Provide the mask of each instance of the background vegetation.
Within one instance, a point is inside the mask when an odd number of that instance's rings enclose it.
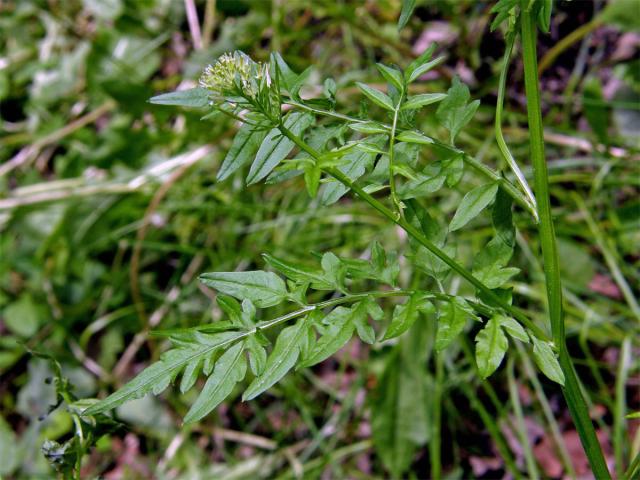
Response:
[[[495,97],[504,46],[501,32],[489,33],[491,3],[456,1],[420,2],[406,28],[397,32],[400,1],[240,1],[114,0],[54,1],[25,0],[0,3],[0,443],[0,475],[16,478],[49,477],[77,460],[69,446],[76,430],[73,398],[104,396],[158,358],[165,345],[149,331],[206,324],[221,317],[213,291],[195,281],[200,272],[264,268],[263,252],[298,261],[328,251],[355,258],[376,239],[389,251],[402,251],[408,241],[364,204],[345,198],[328,209],[306,195],[301,179],[276,186],[242,186],[242,174],[219,184],[214,178],[237,127],[221,117],[200,121],[201,112],[147,104],[149,96],[194,84],[203,67],[224,52],[239,49],[262,61],[277,50],[297,72],[313,65],[308,93],[330,76],[336,81],[341,110],[359,111],[362,99],[353,82],[379,83],[375,61],[405,66],[435,40],[448,59],[415,92],[447,91],[455,74],[467,84],[481,108],[457,143],[485,163],[504,168],[493,134]],[[99,423],[82,464],[82,477],[129,478],[379,478],[390,474],[426,478],[437,461],[448,478],[501,478],[504,474],[552,477],[588,475],[588,467],[558,387],[538,373],[523,350],[514,354],[488,382],[478,379],[468,338],[437,357],[431,353],[434,323],[425,317],[398,341],[368,346],[354,339],[336,358],[290,375],[260,398],[243,404],[237,394],[201,422],[184,428],[180,423],[197,392],[181,395],[175,390],[126,404],[116,411],[117,424]],[[565,289],[569,347],[591,401],[591,412],[611,470],[621,473],[640,451],[639,421],[624,416],[640,409],[640,310],[636,299],[640,283],[640,153],[638,4],[623,2],[556,2],[550,34],[539,36],[542,100],[553,203]],[[534,226],[518,220],[518,246],[513,263],[522,270],[513,287],[534,312],[542,312],[545,292]],[[506,138],[520,164],[529,166],[522,65],[515,53],[503,116]],[[490,223],[480,218],[457,238],[458,257],[469,260],[492,236]],[[443,189],[433,199],[433,212],[450,219],[464,192],[481,181],[468,173],[459,189]],[[433,116],[426,116],[420,129],[447,138]],[[400,280],[420,282],[420,274],[404,268]]]

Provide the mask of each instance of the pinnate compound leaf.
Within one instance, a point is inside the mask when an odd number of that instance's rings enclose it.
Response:
[[[452,85],[447,94],[447,98],[441,102],[436,113],[436,117],[440,122],[450,133],[450,142],[453,146],[455,138],[461,130],[471,119],[475,113],[480,103],[478,100],[468,103],[470,99],[470,95],[468,87],[460,81],[459,77],[454,77]]]
[[[393,103],[390,97],[384,93],[361,82],[356,82],[357,86],[366,97],[374,103],[383,108],[387,110],[393,111],[394,109]]]
[[[197,107],[206,107],[209,101],[209,91],[200,87],[167,93],[152,97],[149,102],[153,104],[174,106]]]
[[[449,231],[455,231],[465,226],[468,222],[474,218],[485,208],[489,205],[496,195],[499,184],[495,182],[494,183],[486,184],[476,188],[467,193],[462,200],[450,224]]]
[[[300,355],[301,349],[301,345],[307,334],[308,325],[305,319],[301,319],[294,325],[284,328],[279,335],[277,339],[274,347],[266,362],[262,375],[256,377],[243,394],[243,400],[250,400],[256,397],[268,389],[284,377],[284,376],[296,363]]]
[[[289,139],[283,136],[277,127],[271,130],[264,138],[262,143],[251,166],[247,179],[247,184],[251,185],[256,183],[268,176],[274,168],[280,164],[289,154],[294,147],[294,143]],[[295,112],[291,112],[284,118],[284,126],[291,131],[294,135],[299,136],[309,127],[313,124],[314,120],[313,116],[307,113]]]
[[[475,337],[476,345],[476,361],[479,372],[483,379],[489,377],[499,366],[508,347],[508,340],[501,328],[500,323],[500,317],[494,316],[487,322],[485,326]]]
[[[533,354],[534,360],[540,370],[551,380],[563,386],[565,382],[565,378],[557,358],[553,350],[548,342],[543,341],[532,335],[531,337],[533,341]]]
[[[441,351],[448,347],[463,330],[467,320],[475,317],[471,308],[465,300],[459,297],[453,297],[450,301],[445,303],[439,310],[438,322],[435,346],[437,352]]]
[[[255,156],[267,133],[265,130],[256,130],[255,126],[245,123],[237,133],[229,150],[218,172],[216,179],[219,181],[223,181],[238,170],[252,161]]]
[[[244,272],[211,272],[200,275],[199,279],[206,285],[211,287],[224,294],[229,295],[242,300],[249,299],[257,308],[265,308],[279,304],[287,298],[288,294],[285,282],[279,276],[272,272],[258,271],[246,271]]]
[[[198,359],[208,360],[216,350],[230,344],[243,336],[244,332],[221,332],[213,335],[197,334],[191,336],[189,345],[167,351],[162,355],[160,360],[152,364],[123,387],[106,398],[94,404],[82,413],[85,415],[94,415],[108,411],[117,407],[128,401],[141,398],[148,393],[158,394],[171,383],[174,378],[187,366]]]
[[[241,381],[245,377],[246,371],[246,360],[243,352],[244,348],[243,342],[238,342],[227,350],[217,361],[213,371],[207,380],[200,394],[184,418],[184,423],[189,424],[201,419],[218,406],[232,391],[237,382]]]

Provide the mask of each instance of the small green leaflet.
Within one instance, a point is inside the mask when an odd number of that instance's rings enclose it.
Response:
[[[382,76],[399,91],[404,91],[404,79],[402,74],[398,69],[392,68],[380,63],[376,65]]]
[[[402,29],[408,22],[412,14],[415,7],[416,0],[402,0],[402,7],[400,15],[398,22],[398,30]]]
[[[525,343],[529,343],[529,337],[525,330],[515,319],[501,315],[498,315],[500,324],[509,335],[514,338],[520,340]]]
[[[435,115],[439,121],[450,133],[450,144],[454,145],[455,138],[461,130],[471,119],[475,113],[480,103],[478,99],[468,104],[470,97],[469,88],[458,79],[457,75],[453,80],[452,86],[447,93],[447,98],[441,102]]]
[[[477,187],[466,194],[462,200],[450,224],[449,230],[453,232],[465,226],[468,222],[474,218],[485,208],[489,205],[496,195],[499,186],[500,185],[496,182]]]
[[[199,420],[205,416],[219,405],[232,391],[237,382],[241,381],[245,377],[246,371],[246,360],[244,356],[244,346],[243,342],[237,342],[234,346],[230,347],[217,361],[213,371],[204,386],[200,394],[184,418],[184,423],[189,424]]]
[[[191,344],[187,347],[175,348],[164,353],[159,360],[147,368],[123,387],[104,399],[93,405],[83,412],[83,415],[94,415],[105,412],[119,406],[128,401],[140,398],[149,393],[159,394],[167,387],[180,371],[194,362],[207,359],[219,348],[223,347],[244,336],[244,332],[221,332],[213,335],[199,334],[191,338]]]
[[[506,267],[513,253],[513,248],[504,243],[500,237],[495,237],[478,253],[474,260],[473,271],[474,276],[489,288],[492,289],[500,288],[514,276],[520,272],[519,268],[511,267]]]
[[[387,110],[393,111],[394,109],[393,103],[390,97],[384,93],[365,84],[360,82],[356,82],[357,87],[359,88],[366,97],[374,103]]]
[[[276,305],[280,303],[287,298],[288,294],[285,282],[277,275],[273,272],[257,271],[247,271],[245,272],[213,272],[201,274],[199,278],[204,284],[213,288],[220,292],[242,300],[249,299],[257,308],[264,308]]]
[[[328,326],[321,337],[313,347],[308,357],[299,364],[297,368],[303,368],[312,366],[323,361],[341,349],[351,338],[355,329],[354,314],[367,314],[365,309],[363,313],[358,307],[358,304],[352,308],[337,307],[329,313],[322,323]]]
[[[450,301],[445,303],[439,310],[438,322],[435,345],[436,351],[440,352],[449,346],[463,330],[466,323],[467,319],[472,318],[477,319],[468,303],[463,298],[457,297],[453,297]]]
[[[398,134],[396,138],[398,141],[412,143],[429,145],[436,143],[433,139],[419,132],[412,130],[407,130]]]
[[[476,361],[479,373],[483,378],[487,378],[497,369],[501,362],[508,347],[508,340],[500,326],[500,317],[494,316],[487,322],[485,326],[475,337],[476,345]]]
[[[533,354],[535,362],[541,371],[551,380],[564,386],[565,378],[559,363],[549,343],[543,341],[532,335],[531,337],[533,341]]]
[[[266,135],[251,166],[247,179],[247,184],[250,185],[257,183],[268,175],[279,164],[284,160],[294,147],[294,143],[289,139],[283,136],[278,127],[275,127]],[[313,124],[314,120],[313,116],[307,113],[295,112],[291,112],[284,118],[284,126],[291,131],[294,135],[299,136],[309,127]]]
[[[302,265],[289,262],[269,254],[263,254],[263,256],[266,261],[271,267],[285,275],[286,277],[299,283],[307,283],[311,284],[311,287],[317,290],[329,290],[333,289],[333,285],[324,277],[324,273],[318,269],[313,269]]]
[[[383,340],[394,338],[404,333],[414,324],[418,317],[420,311],[428,312],[434,309],[433,304],[421,294],[414,294],[408,298],[405,304],[396,306],[394,310],[391,322],[384,335]]]
[[[443,185],[446,179],[446,175],[444,175],[439,164],[430,164],[423,170],[425,171],[416,174],[415,179],[405,183],[398,188],[397,193],[402,200],[423,197],[431,193],[438,191]]]
[[[268,389],[280,380],[296,363],[300,354],[302,343],[307,334],[308,324],[305,319],[301,319],[294,325],[284,328],[279,335],[277,339],[274,347],[266,362],[262,375],[256,377],[243,394],[243,400],[245,401],[253,399]]]
[[[372,167],[376,154],[373,152],[354,149],[345,155],[341,159],[345,164],[338,167],[338,169],[353,181],[357,180],[364,175],[366,171]],[[347,193],[348,188],[340,182],[332,181],[322,188],[320,200],[323,205],[330,205],[338,201],[341,197]],[[368,144],[381,149],[387,139],[383,136],[370,137]]]
[[[410,110],[419,109],[425,106],[444,100],[447,96],[447,94],[441,93],[434,93],[432,94],[421,94],[409,97],[403,105],[402,104],[401,110]]]
[[[442,56],[428,62],[422,63],[416,66],[407,77],[407,81],[410,83],[414,81],[423,75],[437,66],[444,62],[445,58],[446,57]]]
[[[209,91],[201,87],[197,87],[191,89],[167,93],[152,97],[149,102],[153,104],[174,106],[195,107],[204,107],[208,105],[209,101]]]
[[[361,133],[372,134],[385,134],[389,132],[389,128],[384,125],[377,122],[369,121],[361,122],[348,124],[349,128],[353,130]]]
[[[218,181],[223,181],[242,167],[250,163],[255,156],[267,133],[266,130],[256,130],[256,126],[244,123],[237,133],[229,150],[220,168],[216,177]]]
[[[249,363],[251,370],[255,376],[260,376],[263,372],[266,364],[267,356],[265,348],[260,343],[257,338],[257,335],[250,335],[245,339],[245,344],[249,357]]]

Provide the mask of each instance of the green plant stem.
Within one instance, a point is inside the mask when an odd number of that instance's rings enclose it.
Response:
[[[496,140],[499,149],[504,159],[514,174],[524,193],[528,201],[528,206],[537,224],[539,220],[537,210],[536,199],[524,175],[510,151],[505,141],[502,130],[502,115],[506,85],[506,79],[511,56],[513,50],[516,34],[513,32],[507,35],[505,52],[499,80],[498,95],[496,106],[495,121],[494,127]]]
[[[533,218],[537,220],[537,212],[535,208],[527,199],[519,189],[509,181],[493,170],[469,155],[463,154],[463,160],[477,172],[491,180],[500,182],[500,186],[513,198],[516,203],[531,214]],[[363,123],[368,121],[336,112],[321,109],[309,106],[291,99],[287,99],[285,103],[299,109],[307,111],[315,114],[351,123]],[[438,147],[456,153],[463,153],[462,151],[452,146],[438,141],[434,139],[434,144]],[[392,126],[386,124],[379,124],[391,132]]]
[[[521,30],[525,79],[525,88],[530,139],[530,154],[534,170],[534,184],[540,221],[538,227],[540,237],[547,291],[549,316],[553,338],[559,354],[559,362],[565,377],[563,392],[586,454],[596,478],[601,479],[611,478],[587,408],[576,373],[565,342],[565,330],[562,306],[562,291],[556,242],[551,210],[547,169],[544,150],[544,143],[538,81],[536,43],[537,38],[536,21],[530,10],[529,0],[521,0]]]
[[[400,98],[394,110],[393,121],[390,132],[388,156],[389,160],[389,171],[390,193],[393,204],[399,215],[402,216],[402,208],[396,192],[394,165],[395,155],[395,140],[398,116],[400,107],[402,102],[402,98]]]
[[[324,172],[328,174],[352,190],[362,199],[388,219],[400,227],[422,245],[430,251],[457,273],[470,283],[495,305],[511,315],[522,323],[541,339],[547,340],[549,335],[529,319],[523,311],[507,303],[481,282],[470,272],[433,243],[418,229],[403,218],[398,216],[389,208],[362,189],[338,169],[330,168],[323,168]],[[317,160],[321,157],[320,153],[310,146],[280,123],[279,128],[282,133],[300,148]]]

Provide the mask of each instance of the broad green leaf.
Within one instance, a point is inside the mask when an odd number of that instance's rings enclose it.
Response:
[[[252,161],[255,156],[267,133],[266,130],[256,130],[254,126],[244,123],[237,133],[229,150],[218,172],[216,179],[219,181],[223,181],[238,170]]]
[[[453,297],[450,301],[445,303],[439,310],[438,322],[435,345],[436,351],[441,351],[448,347],[463,330],[467,320],[475,316],[470,313],[471,309],[465,300],[459,297]]]
[[[404,91],[404,81],[402,73],[398,69],[392,68],[380,63],[379,62],[376,66],[384,78],[391,84],[399,91]]]
[[[237,342],[234,346],[230,347],[217,361],[213,371],[207,380],[200,394],[184,418],[184,423],[189,424],[201,419],[218,406],[232,391],[237,382],[241,381],[245,377],[246,371],[246,361],[244,355],[244,346],[243,342]]]
[[[524,328],[513,318],[501,315],[498,314],[499,322],[503,329],[512,337],[522,341],[522,342],[529,343],[529,337]]]
[[[276,305],[286,299],[288,294],[285,282],[279,276],[272,272],[258,271],[248,271],[244,272],[211,272],[200,275],[199,279],[206,285],[211,287],[224,294],[229,295],[242,300],[246,299],[251,300],[256,307],[264,308]]]
[[[308,327],[306,319],[301,319],[294,325],[284,328],[279,335],[272,351],[268,358],[262,375],[256,377],[243,394],[243,400],[245,401],[253,399],[268,389],[284,377],[284,376],[296,363],[300,354],[301,348],[301,343],[305,337]]]
[[[414,294],[409,297],[405,304],[397,305],[394,310],[391,322],[385,333],[383,340],[386,340],[397,337],[407,331],[415,322],[418,317],[420,310],[428,309],[433,306],[429,300],[425,299],[422,294]]]
[[[294,143],[283,135],[277,127],[271,130],[265,137],[251,166],[247,179],[247,184],[250,185],[257,183],[268,175],[280,162],[286,158],[294,147]],[[312,125],[314,121],[314,117],[307,113],[295,112],[291,112],[284,118],[284,126],[297,136],[301,135],[306,129]]]
[[[434,93],[432,94],[421,94],[413,96],[409,96],[405,103],[402,105],[401,110],[410,110],[419,109],[425,106],[433,104],[443,100],[447,97],[447,94],[441,93]]]
[[[398,30],[402,29],[408,22],[412,14],[416,4],[416,0],[402,0],[402,6],[400,16],[398,22]]]
[[[485,208],[489,205],[496,195],[499,184],[495,181],[494,183],[486,184],[476,188],[467,193],[462,200],[449,226],[449,230],[453,232],[465,226],[469,221],[473,219]]]
[[[446,58],[443,56],[427,62],[417,65],[415,69],[411,71],[407,78],[407,82],[410,83],[414,81],[426,73],[442,63],[443,63]]]
[[[460,81],[456,75],[453,80],[451,88],[447,91],[447,98],[441,102],[435,115],[439,121],[450,133],[450,142],[453,146],[455,138],[461,130],[471,119],[475,113],[480,103],[478,100],[468,103],[470,99],[470,95],[468,87]]]
[[[366,97],[374,103],[385,109],[392,111],[394,110],[394,106],[392,101],[390,97],[384,93],[365,84],[360,82],[356,82],[357,86]]]
[[[500,319],[494,316],[487,322],[485,326],[475,337],[476,347],[476,361],[479,373],[483,378],[487,378],[497,369],[501,362],[508,347],[508,340],[500,326]]]
[[[397,135],[396,138],[398,141],[410,143],[423,144],[429,145],[436,143],[433,139],[421,133],[414,130],[405,130]]]
[[[149,101],[151,104],[178,106],[195,107],[206,107],[209,101],[209,91],[201,87],[197,87],[191,89],[167,93],[152,97]]]
[[[557,358],[549,343],[538,339],[538,338],[533,335],[531,337],[533,341],[533,354],[534,360],[541,371],[551,380],[563,386],[565,382],[565,378]]]
[[[303,368],[312,366],[323,361],[341,349],[351,338],[355,329],[354,318],[355,313],[358,313],[358,305],[352,308],[338,307],[331,311],[323,321],[323,323],[328,325],[325,331],[311,351],[308,357],[303,362],[299,364],[298,368]]]
[[[428,413],[429,409],[429,392],[433,390],[425,367],[426,363],[424,355],[419,355],[410,348],[411,337],[405,336],[389,356],[377,387],[372,393],[372,410],[371,421],[373,441],[377,454],[386,468],[390,471],[390,478],[405,478],[403,474],[410,466],[419,448],[427,443],[429,436],[430,426]]]
[[[344,164],[337,168],[351,180],[355,181],[364,175],[366,171],[372,167],[376,153],[354,149],[342,157]],[[331,205],[337,201],[348,192],[348,187],[337,181],[333,181],[328,183],[324,186],[320,196],[320,200],[323,205]],[[382,136],[370,137],[369,144],[381,148],[387,140]]]
[[[291,262],[286,261],[269,254],[263,254],[263,256],[269,265],[283,274],[288,278],[300,283],[309,283],[313,289],[320,290],[329,290],[333,289],[333,285],[326,280],[322,271]]]
[[[189,347],[175,348],[164,353],[159,360],[148,367],[123,387],[104,399],[91,406],[82,415],[95,415],[115,408],[130,400],[141,398],[148,393],[158,394],[188,365],[198,359],[208,359],[217,349],[228,345],[243,336],[244,332],[221,332],[213,335],[199,334],[192,337],[192,341]]]

